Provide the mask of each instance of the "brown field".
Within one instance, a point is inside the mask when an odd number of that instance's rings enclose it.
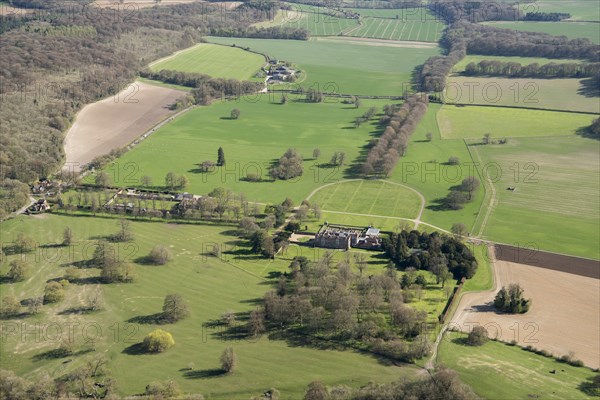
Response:
[[[28,14],[33,12],[34,11],[30,10],[24,8],[20,8],[14,7],[8,4],[4,3],[0,1],[0,16],[18,16]]]
[[[600,368],[600,315],[599,311],[600,297],[600,280],[554,270],[499,260],[495,260],[493,266],[497,289],[490,291],[464,294],[460,301],[451,324],[463,331],[468,332],[474,324],[480,324],[488,328],[488,335],[507,342],[516,340],[520,346],[528,346],[549,351],[557,357],[574,352],[576,358],[582,360],[588,367]],[[526,297],[532,298],[532,306],[527,313],[518,315],[500,314],[496,313],[491,303],[498,289],[502,286],[517,282],[524,288]]]
[[[96,157],[107,153],[113,149],[125,146],[149,130],[172,113],[168,106],[184,95],[183,91],[148,84],[140,82],[135,82],[117,95],[86,106],[79,112],[73,125],[67,133],[65,141],[66,167],[78,169]]]

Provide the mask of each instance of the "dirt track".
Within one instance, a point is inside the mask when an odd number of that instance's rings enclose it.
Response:
[[[594,368],[600,368],[600,281],[596,279],[512,262],[496,260],[493,264],[497,288],[510,283],[518,283],[525,289],[525,295],[533,299],[531,309],[526,314],[520,315],[497,314],[491,305],[497,290],[463,295],[452,321],[452,326],[458,326],[462,331],[469,332],[472,323],[487,324],[489,337],[497,336],[495,327],[499,327],[498,338],[505,341],[517,340],[520,346],[530,345],[535,348],[547,350],[559,356],[572,352],[587,365]]]
[[[135,82],[119,94],[86,106],[79,112],[73,125],[67,133],[65,143],[66,162],[65,167],[77,169],[96,157],[107,153],[113,149],[123,147],[131,142],[172,113],[168,106],[184,95],[182,91],[147,84],[139,82]]]

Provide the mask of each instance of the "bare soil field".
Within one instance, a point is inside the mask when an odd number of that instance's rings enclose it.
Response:
[[[468,333],[477,324],[487,327],[489,336],[507,342],[516,340],[520,346],[528,346],[549,351],[557,357],[574,352],[576,358],[582,360],[588,367],[600,368],[600,314],[597,309],[600,302],[600,281],[597,279],[544,268],[495,259],[493,265],[496,287],[493,291],[463,294],[450,325]],[[512,283],[519,283],[524,289],[525,296],[532,299],[532,306],[527,313],[518,315],[502,314],[496,313],[492,304],[495,294],[500,287]]]
[[[107,153],[113,149],[122,147],[130,143],[174,112],[169,109],[169,105],[173,104],[178,98],[184,96],[186,92],[139,82],[135,82],[117,95],[86,106],[79,112],[73,125],[67,133],[65,141],[66,167],[78,169],[88,163],[96,157]]]

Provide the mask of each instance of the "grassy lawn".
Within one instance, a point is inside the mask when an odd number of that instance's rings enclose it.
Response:
[[[591,115],[535,110],[472,106],[460,106],[444,105],[438,115],[438,119],[442,136],[446,139],[469,138],[482,138],[485,133],[490,133],[493,138],[515,137],[558,136],[574,135],[579,128],[589,126],[596,117]]]
[[[545,33],[556,36],[566,36],[571,39],[584,38],[588,39],[593,43],[600,44],[600,28],[598,24],[594,22],[531,22],[527,21],[513,22],[508,22],[503,21],[487,23],[486,24],[499,28],[509,29],[532,32],[538,32]]]
[[[472,278],[467,280],[463,287],[463,292],[474,291],[479,291],[490,290],[493,285],[493,278],[487,245],[486,244],[480,245],[474,245],[468,244],[468,246],[475,256],[478,263],[478,267],[476,273]]]
[[[600,21],[600,10],[598,6],[594,1],[584,0],[567,0],[563,1],[557,0],[540,0],[535,3],[535,8],[532,9],[531,4],[521,3],[521,6],[524,12],[530,12],[534,11],[545,12],[558,12],[571,14],[571,20]]]
[[[365,101],[360,109],[336,101],[316,104],[290,100],[286,105],[280,105],[278,96],[273,104],[264,94],[259,101],[253,102],[245,98],[237,102],[219,102],[207,107],[200,107],[185,114],[165,126],[105,169],[117,185],[137,185],[141,176],[149,175],[156,186],[164,186],[164,177],[170,171],[187,175],[190,182],[186,190],[191,193],[205,194],[220,186],[226,187],[238,193],[245,193],[249,200],[261,202],[280,202],[288,196],[298,203],[317,187],[343,179],[349,173],[347,169],[357,158],[361,149],[380,130],[376,122],[377,118],[355,130],[352,124],[354,118],[365,113],[367,107],[376,106],[379,111],[386,101]],[[289,147],[296,148],[304,157],[304,172],[301,179],[268,181],[268,169]],[[218,146],[224,149],[227,165],[209,173],[199,172],[198,164],[206,160],[216,160]],[[338,150],[346,153],[346,167],[327,167],[332,154]],[[261,182],[250,182],[243,180],[249,172],[260,173],[265,181]],[[229,115],[232,108],[239,108],[242,114],[238,120],[230,120]],[[311,159],[314,148],[321,149],[321,157],[317,160]]]
[[[451,103],[471,105],[472,104],[495,105],[573,111],[581,111],[593,113],[600,113],[600,102],[598,97],[584,94],[580,91],[585,90],[581,79],[543,79],[523,78],[479,77],[455,76],[448,77],[444,98],[446,102]]]
[[[369,43],[360,44],[328,41],[317,38],[307,41],[209,37],[209,41],[217,43],[230,44],[234,43],[239,46],[246,46],[279,59],[295,63],[307,75],[305,80],[300,83],[303,87],[316,89],[326,92],[372,95],[401,95],[411,81],[411,73],[416,66],[424,63],[426,59],[439,53],[439,48],[410,48],[386,46],[374,46]]]
[[[344,182],[322,188],[311,197],[309,201],[318,203],[323,210],[360,214],[364,214],[410,218],[416,218],[421,202],[417,194],[410,190],[401,186],[380,181],[359,180],[359,181]]]
[[[579,385],[595,375],[590,369],[583,367],[575,367],[524,350],[518,347],[491,341],[480,347],[467,346],[456,340],[466,337],[465,335],[451,332],[445,335],[439,347],[438,362],[442,363],[448,367],[457,371],[463,381],[470,385],[476,393],[484,398],[493,400],[537,398],[546,399],[589,399],[588,395],[579,389]],[[556,374],[549,373],[556,369]]]
[[[345,32],[346,36],[374,38],[393,40],[415,41],[428,42],[437,42],[439,39],[444,28],[444,23],[435,20],[430,15],[427,20],[413,19],[406,20],[400,19],[363,18],[361,26]],[[402,10],[389,10],[397,12]]]
[[[203,327],[204,323],[215,319],[228,310],[243,312],[254,308],[257,300],[269,289],[268,272],[285,270],[295,252],[291,248],[286,256],[270,262],[236,250],[230,227],[170,224],[159,222],[131,222],[135,238],[133,242],[118,246],[121,259],[134,260],[146,255],[155,244],[160,243],[170,248],[175,258],[165,266],[137,265],[137,280],[130,284],[71,284],[66,290],[66,299],[53,306],[45,305],[41,315],[9,322],[44,325],[51,322],[62,326],[68,323],[80,323],[74,331],[76,350],[86,350],[90,346],[84,342],[82,327],[94,325],[87,335],[98,336],[96,350],[70,357],[74,361],[64,364],[65,359],[43,357],[44,353],[58,347],[59,343],[30,335],[22,342],[20,336],[9,336],[1,348],[0,367],[13,369],[17,374],[32,379],[45,370],[55,377],[74,370],[96,354],[105,353],[109,359],[108,368],[119,383],[120,395],[130,395],[142,392],[146,384],[155,380],[175,379],[186,392],[200,392],[209,398],[221,399],[246,398],[260,394],[271,387],[279,388],[284,398],[301,398],[309,381],[318,379],[329,385],[344,384],[359,386],[371,381],[388,382],[404,376],[413,376],[416,368],[390,366],[374,357],[352,351],[326,350],[294,345],[264,337],[259,340],[228,340],[219,335],[220,329]],[[3,223],[1,240],[6,245],[12,241],[18,232],[25,232],[45,247],[26,256],[32,267],[32,276],[28,281],[14,284],[2,283],[0,287],[3,296],[13,293],[19,300],[36,295],[40,295],[47,280],[63,276],[66,266],[91,257],[93,241],[117,231],[117,219],[45,215],[40,217],[20,217]],[[126,349],[138,342],[156,326],[142,323],[125,323],[132,318],[160,313],[164,296],[171,293],[180,293],[191,307],[191,317],[177,323],[160,326],[173,334],[176,344],[172,349],[159,355],[128,354]],[[233,346],[239,358],[239,370],[230,376],[218,373],[220,354],[226,346]],[[98,292],[103,300],[103,310],[90,314],[64,313],[67,309],[83,305],[90,294]],[[76,241],[70,250],[60,247],[46,247],[62,241],[62,231],[67,225],[72,228]],[[226,251],[222,259],[203,256],[203,248],[212,243],[222,244]],[[416,306],[430,309],[433,316],[440,302],[427,301],[441,295],[432,289]],[[382,261],[369,255],[367,271],[371,273],[382,270]],[[8,262],[18,256],[10,256],[1,264],[0,273],[6,273]],[[97,276],[97,269],[82,269],[84,276]],[[185,370],[190,362],[194,363],[194,372]]]
[[[471,146],[480,157],[483,165],[495,165],[488,171],[495,180],[497,201],[484,232],[486,238],[508,243],[533,244],[541,249],[599,259],[600,254],[597,244],[600,240],[598,210],[600,206],[600,181],[598,173],[600,166],[599,141],[574,136],[541,139],[529,138],[512,139],[505,145]],[[515,187],[515,191],[507,191],[506,187]],[[500,176],[494,171],[500,171]]]
[[[265,60],[263,56],[236,48],[205,43],[202,43],[151,64],[150,66],[153,71],[168,70],[187,72],[203,73],[212,77],[245,80],[250,78],[265,64]]]

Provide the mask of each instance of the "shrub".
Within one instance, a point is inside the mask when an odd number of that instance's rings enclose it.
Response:
[[[472,346],[480,346],[486,343],[489,339],[487,334],[487,330],[482,326],[475,326],[469,334],[467,339],[467,343]]]
[[[52,281],[47,284],[44,291],[44,304],[52,303],[56,303],[64,299],[64,290],[62,285],[58,282]]]
[[[175,343],[175,342],[171,334],[161,329],[156,329],[148,334],[143,341],[143,345],[146,351],[153,353],[158,353],[163,352],[172,347]]]
[[[162,245],[157,245],[150,251],[149,258],[152,263],[160,265],[163,265],[172,260],[172,255],[169,249]]]
[[[234,372],[234,371],[237,366],[237,357],[232,347],[227,347],[222,354],[220,359],[222,368],[226,373],[230,373]]]
[[[456,165],[460,164],[460,159],[458,157],[455,156],[449,157],[447,164],[448,163],[450,165]]]
[[[10,280],[16,282],[25,280],[28,275],[29,269],[29,265],[25,261],[21,260],[12,260],[9,265],[9,270],[7,276]]]

